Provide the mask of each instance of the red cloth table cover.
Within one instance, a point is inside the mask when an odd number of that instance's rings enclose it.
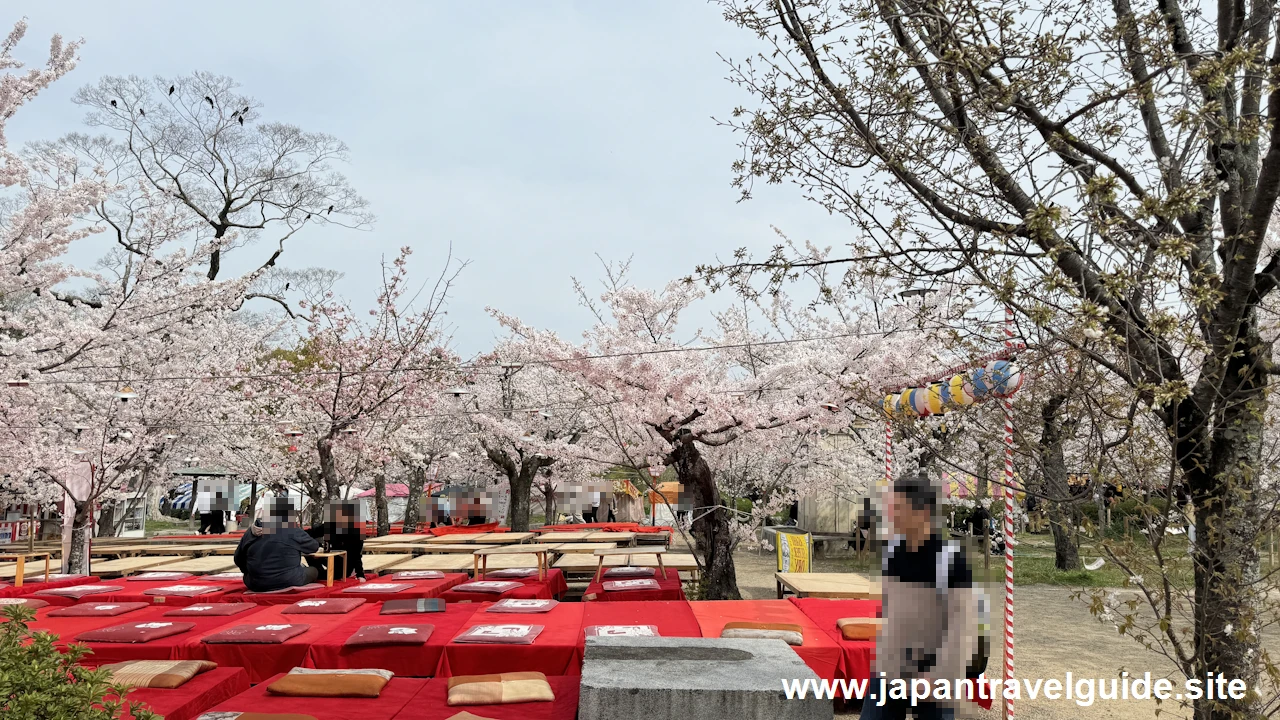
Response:
[[[190,640],[176,648],[176,659],[209,660],[224,666],[243,666],[249,673],[251,683],[259,683],[275,674],[286,672],[294,667],[303,665],[312,642],[327,634],[350,617],[350,615],[285,615],[280,612],[287,606],[271,605],[254,612],[221,618],[230,622],[206,632],[190,633]],[[290,625],[305,624],[310,626],[308,631],[277,644],[242,643],[212,644],[202,642],[202,638],[232,626],[245,624],[262,625]]]
[[[672,532],[673,528],[669,526],[652,526],[629,522],[602,522],[598,523],[586,523],[551,525],[540,526],[539,531],[582,531],[587,530],[646,533],[656,533],[664,531]]]
[[[668,570],[668,577],[664,580],[660,574],[650,578],[632,578],[634,579],[653,579],[658,585],[658,589],[625,590],[621,591],[604,589],[604,582],[614,582],[621,579],[606,579],[600,582],[592,580],[584,592],[583,601],[609,602],[626,601],[681,601],[685,600],[681,582],[677,572],[673,570]]]
[[[738,601],[696,601],[689,604],[701,628],[703,637],[718,638],[727,622],[749,622],[798,624],[802,628],[803,645],[792,648],[821,679],[833,679],[838,678],[842,654],[841,648],[821,629],[788,600],[742,600]]]
[[[469,592],[452,589],[446,591],[439,596],[448,603],[465,602],[494,602],[501,599],[514,598],[533,598],[554,599],[547,580],[529,582],[517,580],[493,582],[509,582],[518,583],[519,586],[502,593],[476,592]]]
[[[220,667],[197,675],[179,688],[165,689],[137,688],[126,694],[126,701],[140,703],[166,720],[192,720],[219,703],[249,689],[248,675],[242,668]],[[132,720],[133,715],[127,711],[122,713],[121,720]]]
[[[468,604],[447,605],[444,612],[388,615],[381,615],[377,603],[366,606],[347,616],[340,616],[345,619],[311,644],[304,666],[329,669],[372,668],[391,670],[401,677],[427,677],[435,675],[444,648],[460,631],[463,625],[483,606]],[[419,646],[344,647],[346,640],[363,626],[384,624],[431,625],[435,628],[426,644]]]
[[[300,600],[327,597],[346,587],[357,583],[356,578],[335,579],[333,587],[324,587],[322,577],[319,587],[308,591],[266,594],[262,593],[250,593],[245,590],[241,590],[222,596],[221,601],[226,602],[253,602],[257,604],[266,606],[277,605],[290,605]]]
[[[837,625],[837,620],[850,617],[878,617],[882,604],[877,600],[832,599],[818,598],[799,598],[793,597],[788,599],[841,648],[842,656],[838,677],[856,680],[870,679],[871,667],[876,645],[875,641],[849,641],[844,639]]]
[[[415,580],[394,580],[384,576],[377,579],[376,584],[399,584],[410,585],[409,589],[400,590],[392,593],[363,590],[365,585],[358,584],[343,588],[338,592],[333,593],[330,597],[351,597],[364,598],[372,602],[405,599],[426,599],[439,597],[454,586],[467,581],[468,577],[467,573],[446,573],[443,578]]]
[[[468,712],[481,717],[496,720],[572,720],[576,717],[581,678],[577,676],[548,676],[547,680],[556,699],[551,702],[534,702],[492,705],[447,706],[448,680],[442,678],[427,681],[424,687],[392,720],[446,720],[461,712]]]
[[[578,638],[582,631],[583,603],[562,603],[548,613],[517,616],[485,613],[482,605],[461,627],[458,634],[475,625],[508,624],[518,617],[518,624],[540,625],[544,628],[531,645],[461,643],[449,642],[445,645],[437,675],[441,677],[527,671],[537,671],[549,675],[580,675],[583,644]]]
[[[422,679],[394,677],[383,689],[378,698],[313,698],[272,695],[267,692],[267,686],[281,677],[281,673],[265,678],[255,686],[211,708],[205,712],[230,712],[291,713],[311,715],[319,720],[382,720],[394,717],[420,692],[427,681]]]
[[[41,589],[45,589],[100,582],[100,578],[96,576],[78,575],[71,575],[55,578],[46,583],[42,581],[43,574],[26,580],[21,587],[11,585],[0,587],[0,598],[26,596],[31,595]]]
[[[578,644],[585,645],[585,628],[589,626],[606,625],[654,625],[662,637],[702,637],[700,626],[687,601],[623,601],[603,603],[584,603],[583,631],[579,633]]]
[[[434,536],[439,536],[457,534],[488,533],[489,532],[504,532],[509,531],[509,528],[500,526],[498,522],[492,522],[479,525],[467,525],[441,526],[427,529],[426,532]]]
[[[484,578],[489,580],[512,581],[532,585],[544,582],[548,587],[553,598],[562,600],[568,589],[567,581],[562,570],[558,568],[547,568],[544,580],[539,580],[536,574],[530,577],[520,578],[493,578],[491,573]],[[503,596],[507,597],[519,597],[517,596]]]

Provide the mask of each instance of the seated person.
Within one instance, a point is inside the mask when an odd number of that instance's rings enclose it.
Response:
[[[302,556],[319,551],[319,542],[301,528],[293,504],[286,498],[273,498],[267,522],[260,525],[256,524],[243,535],[234,555],[234,562],[243,574],[243,580],[249,591],[266,592],[315,582],[319,577],[319,571],[314,567],[302,567]]]
[[[348,576],[353,575],[363,580],[364,570],[362,561],[363,539],[363,526],[358,521],[355,503],[337,503],[330,508],[330,520],[305,531],[312,538],[328,537],[327,546],[331,551],[346,551],[345,568]],[[327,567],[321,559],[308,559],[308,563],[320,571],[327,572]]]

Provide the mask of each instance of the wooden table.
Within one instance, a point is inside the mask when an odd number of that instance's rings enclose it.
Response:
[[[596,531],[591,533],[585,538],[585,542],[614,542],[621,546],[630,545],[634,543],[637,533],[626,531],[613,532],[609,531]]]
[[[411,559],[414,556],[410,554],[374,554],[363,556],[362,563],[365,571],[369,571],[378,572],[397,565]]]
[[[418,570],[435,570],[445,572],[467,572],[473,568],[473,559],[471,555],[453,554],[428,554],[414,557],[401,563],[397,567],[397,571]]]
[[[340,577],[345,579],[346,575],[347,564],[346,551],[332,551],[328,552],[319,552],[307,554],[307,557],[318,559],[329,559],[330,561],[326,563],[326,587],[332,587],[334,580],[334,571],[332,559],[341,557],[343,561],[343,567],[344,571]]]
[[[390,534],[383,536],[376,536],[365,539],[365,544],[373,544],[389,542],[394,543],[419,543],[435,536],[424,534]]]
[[[589,576],[595,572],[599,564],[594,555],[578,553],[563,554],[552,566],[561,569],[566,575]],[[664,568],[681,572],[690,572],[696,580],[700,569],[695,557],[688,553],[666,553],[663,557]],[[656,567],[656,556],[646,556],[642,551],[635,551],[634,567]],[[622,566],[626,565],[624,557],[606,557],[604,563],[606,567]]]
[[[655,555],[658,567],[663,579],[667,579],[666,569],[663,563],[663,556],[666,551],[666,547],[660,548],[648,548],[642,551],[631,548],[601,548],[594,551],[594,555],[598,560],[594,581],[599,582],[604,571],[604,565],[606,557],[624,557],[627,566],[631,565],[632,555]]]
[[[238,570],[232,558],[225,556],[218,556],[214,555],[200,558],[190,558],[164,566],[164,571],[185,572],[199,575],[204,574],[213,574]]]
[[[585,542],[596,531],[554,531],[543,533],[538,540],[539,543],[563,542]]]
[[[602,543],[580,542],[578,543],[562,543],[556,544],[553,553],[560,555],[574,553],[592,554],[599,549],[616,547],[616,543]]]
[[[468,544],[489,533],[459,533],[440,536],[433,536],[423,541],[428,544]]]
[[[445,553],[465,553],[469,555],[480,549],[486,549],[499,546],[486,544],[481,545],[473,544],[430,544],[421,546],[422,550],[418,551],[430,554]]]
[[[130,574],[191,559],[185,556],[150,556],[146,557],[129,557],[91,564],[91,573],[95,575],[115,575],[126,576]]]
[[[530,554],[536,556],[539,580],[545,579],[547,567],[547,553],[552,549],[549,545],[537,544],[529,544],[500,547],[481,548],[475,551],[473,555],[473,574],[477,577],[483,577],[487,572],[489,556],[500,555],[521,555]]]
[[[12,560],[16,561],[15,570],[15,587],[22,587],[25,575],[25,567],[28,557],[33,559],[40,558],[44,558],[44,581],[48,583],[48,578],[50,571],[50,562],[51,552],[33,551],[35,552],[6,553],[0,556],[0,561],[8,560]]]
[[[778,599],[782,598],[788,589],[798,597],[853,599],[879,599],[881,595],[880,584],[858,574],[850,573],[796,573],[776,572],[775,577]]]
[[[160,545],[156,546],[148,546],[140,551],[141,554],[148,555],[157,555],[190,554],[193,556],[199,556],[210,553],[215,548],[205,545]],[[230,548],[234,553],[234,548]]]
[[[122,557],[141,554],[145,551],[154,547],[150,545],[127,545],[123,544],[105,545],[100,544],[98,540],[94,540],[90,549],[90,557]]]
[[[506,545],[522,543],[537,537],[537,533],[529,532],[504,532],[500,533],[485,533],[474,542],[485,544],[496,545]]]

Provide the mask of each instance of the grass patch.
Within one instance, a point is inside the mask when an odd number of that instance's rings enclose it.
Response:
[[[168,531],[186,529],[190,527],[189,522],[178,520],[157,520],[147,519],[145,523],[145,535],[149,536],[162,531]]]

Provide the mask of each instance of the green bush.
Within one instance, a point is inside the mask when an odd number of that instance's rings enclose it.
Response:
[[[110,672],[82,667],[77,662],[90,652],[85,646],[73,645],[62,652],[55,645],[58,636],[43,632],[32,632],[28,626],[35,614],[32,609],[17,605],[4,608],[5,623],[0,624],[0,717],[27,720],[115,720],[125,716],[126,708],[136,720],[159,720],[159,716],[135,704],[120,701],[128,688],[111,684]]]

